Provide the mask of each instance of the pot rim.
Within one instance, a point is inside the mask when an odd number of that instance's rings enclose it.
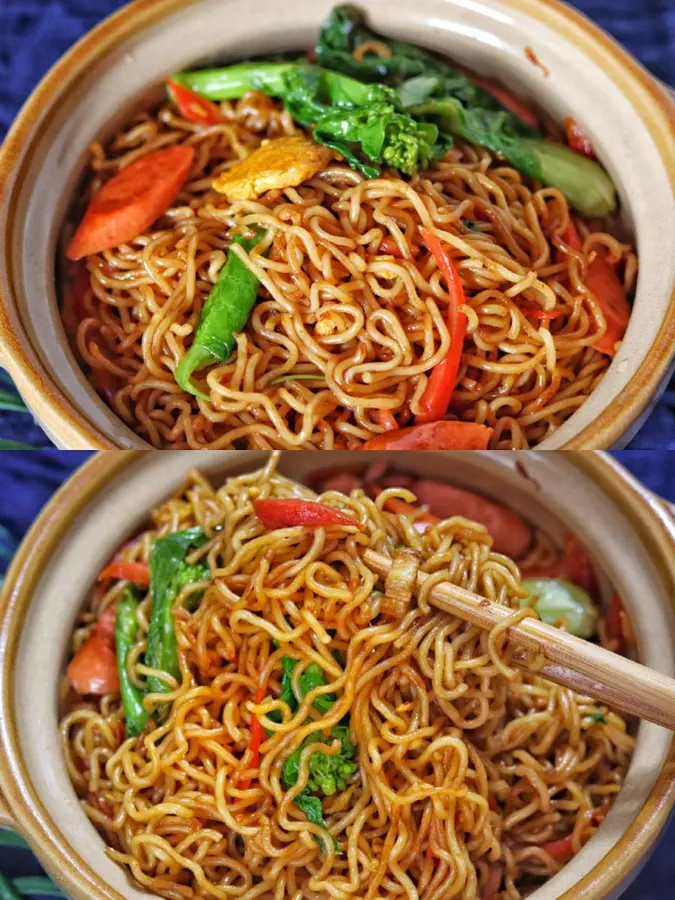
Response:
[[[21,752],[11,694],[14,665],[23,625],[23,617],[42,572],[60,541],[64,531],[81,511],[113,480],[148,451],[117,451],[97,454],[68,479],[43,509],[19,547],[6,578],[0,600],[0,747],[4,748],[0,758],[0,822],[17,826],[27,839],[47,871],[74,896],[94,900],[123,900],[122,894],[105,884],[85,860],[69,846],[67,835],[58,830],[32,785]],[[565,458],[603,490],[629,520],[650,554],[671,595],[675,597],[675,523],[665,504],[656,498],[618,463],[605,454],[574,452]],[[668,756],[652,788],[634,819],[608,854],[558,900],[599,900],[608,896],[630,873],[647,853],[665,824],[675,801],[675,738],[674,734],[670,740]],[[3,796],[10,808],[3,817]]]
[[[51,116],[58,95],[93,64],[113,50],[122,40],[198,0],[133,0],[93,28],[54,64],[31,94],[13,123],[0,150],[0,203],[6,193],[13,200],[7,211],[7,225],[2,248],[9,289],[7,298],[0,288],[0,334],[3,338],[2,361],[14,379],[27,404],[40,412],[40,420],[46,431],[70,449],[116,449],[117,445],[87,420],[86,413],[78,410],[43,364],[20,321],[15,331],[9,311],[11,298],[20,296],[9,252],[17,192],[14,181],[21,185],[23,172],[32,147]],[[672,189],[675,194],[675,141],[668,138],[675,133],[675,106],[662,86],[622,47],[591,21],[559,0],[501,0],[532,17],[546,22],[553,11],[567,19],[567,28],[562,36],[584,52],[595,51],[598,65],[605,69],[609,64],[621,66],[635,87],[648,92],[655,103],[658,114],[643,123],[653,139]],[[661,327],[639,368],[625,387],[598,416],[559,449],[604,449],[613,445],[641,418],[675,360],[675,293],[674,289]]]

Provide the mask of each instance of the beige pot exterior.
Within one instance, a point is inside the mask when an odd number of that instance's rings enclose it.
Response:
[[[0,361],[6,365],[40,423],[59,446],[70,448],[130,448],[147,446],[106,407],[80,371],[66,341],[58,311],[53,271],[58,230],[80,175],[89,141],[109,132],[171,72],[206,62],[310,45],[333,0],[256,0],[137,0],[90,32],[51,70],[20,113],[0,152]],[[553,0],[362,0],[374,25],[380,30],[442,51],[482,72],[499,77],[552,112],[560,120],[570,114],[591,131],[595,147],[617,185],[627,221],[635,231],[641,265],[634,311],[625,339],[604,380],[580,410],[542,445],[540,449],[602,449],[626,441],[640,424],[670,368],[675,352],[675,243],[665,237],[675,234],[675,113],[663,89],[620,47],[576,12]],[[524,51],[531,46],[550,74],[530,62]]]
[[[16,823],[54,879],[76,900],[141,900],[149,896],[130,882],[124,871],[105,856],[104,843],[80,808],[63,765],[58,737],[57,684],[65,663],[69,636],[78,610],[87,597],[97,572],[123,538],[143,524],[148,510],[176,489],[195,465],[217,479],[261,465],[267,454],[226,451],[185,452],[169,454],[112,452],[97,455],[67,482],[43,511],[17,553],[0,599],[0,789],[8,807],[0,810],[0,823]],[[475,488],[501,499],[558,538],[569,528],[578,533],[607,578],[623,596],[633,616],[641,661],[675,676],[675,526],[665,507],[610,458],[588,453],[561,454],[489,452],[425,453],[400,454],[396,462],[404,468]],[[598,833],[562,871],[536,892],[536,900],[595,900],[616,896],[633,876],[663,827],[675,799],[675,749],[671,733],[644,722],[639,727],[636,752],[624,788]],[[298,479],[325,464],[325,457],[309,452],[284,453],[281,469]],[[334,454],[331,464],[363,467],[374,460],[371,453]]]

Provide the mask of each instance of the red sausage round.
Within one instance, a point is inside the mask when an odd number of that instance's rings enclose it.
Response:
[[[442,518],[458,515],[485,525],[493,539],[495,551],[517,560],[527,552],[532,540],[531,527],[512,511],[480,495],[441,482],[422,480],[412,485],[411,489],[416,495],[419,504],[428,506],[430,512]]]

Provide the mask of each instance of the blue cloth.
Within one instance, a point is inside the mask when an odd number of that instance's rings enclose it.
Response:
[[[38,453],[11,451],[0,452],[0,575],[4,570],[2,547],[2,530],[8,529],[17,544],[41,508],[60,485],[90,454],[85,452],[51,451]],[[662,900],[666,895],[662,887],[675,879],[675,860],[670,848],[675,842],[675,821],[660,843],[647,866],[624,896],[625,900]],[[675,503],[675,471],[668,453],[649,451],[624,451],[613,454],[651,489]],[[0,871],[10,877],[41,874],[39,865],[28,851],[0,847]]]
[[[23,102],[48,68],[79,38],[104,17],[124,5],[118,0],[3,0],[0,4],[0,140]],[[669,84],[675,84],[675,0],[577,0],[575,5],[617,38],[657,77]],[[630,447],[638,449],[675,449],[675,380]],[[51,446],[49,440],[31,420],[30,416],[0,411],[0,438],[22,441],[41,448]]]

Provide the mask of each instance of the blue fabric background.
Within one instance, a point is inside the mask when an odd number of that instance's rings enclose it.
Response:
[[[50,450],[40,453],[9,451],[0,452],[0,528],[6,528],[18,541],[28,528],[38,512],[67,476],[91,454],[84,452]],[[671,822],[669,829],[660,842],[647,866],[624,896],[624,900],[664,900],[674,895],[666,886],[675,879],[675,860],[671,848],[675,840],[675,822]],[[613,454],[652,490],[675,503],[675,470],[671,464],[670,454],[663,452],[627,450]],[[11,877],[39,874],[40,870],[38,863],[28,851],[0,848],[0,871]],[[4,570],[0,558],[0,573]]]
[[[123,5],[119,0],[0,0],[0,141],[23,101],[47,69],[81,36],[104,17]],[[575,5],[617,38],[657,77],[669,84],[675,84],[675,0],[576,0]],[[667,391],[641,431],[629,446],[638,449],[675,449],[675,379]],[[0,438],[22,441],[35,446],[48,447],[52,444],[27,415],[0,411]]]

